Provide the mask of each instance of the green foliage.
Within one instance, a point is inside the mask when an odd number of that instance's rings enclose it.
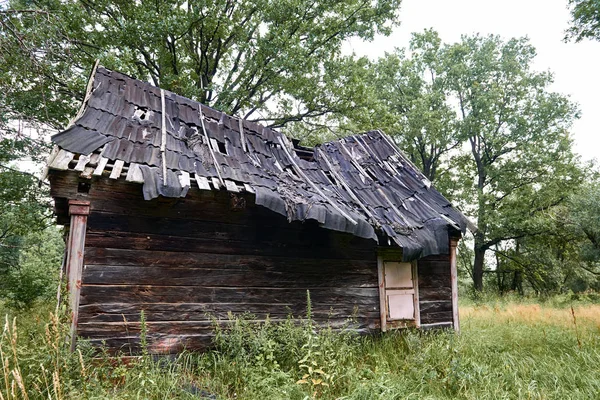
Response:
[[[578,42],[585,39],[600,40],[600,1],[596,0],[569,0],[568,3],[571,9],[571,25],[567,31],[565,39],[568,40],[574,40]]]
[[[38,300],[49,300],[56,297],[59,272],[64,246],[61,231],[56,227],[50,227],[42,231],[33,232],[24,237],[21,244],[18,264],[9,269],[3,277],[3,282],[0,286],[0,294],[5,300],[7,306],[16,309],[28,309]]]
[[[576,234],[582,236],[583,240],[579,242],[581,247],[581,257],[586,266],[585,270],[596,278],[596,288],[599,289],[600,279],[600,183],[596,181],[584,184],[571,198],[569,210],[568,220]]]
[[[82,99],[84,73],[98,57],[103,65],[138,77],[231,114],[240,114],[250,119],[270,121],[274,126],[351,110],[360,98],[352,96],[352,89],[339,83],[348,83],[346,61],[341,54],[341,44],[351,36],[369,40],[376,34],[388,34],[398,22],[400,0],[360,0],[326,1],[286,0],[233,1],[221,0],[202,3],[174,0],[148,1],[12,0],[7,11],[0,11],[0,19],[3,28],[0,35],[0,86],[8,94],[5,107],[16,115],[20,113],[53,126],[59,126],[74,114],[75,99]]]
[[[423,332],[408,330],[367,337],[315,328],[311,322],[290,319],[282,324],[270,322],[256,323],[246,318],[232,318],[228,330],[221,330],[214,349],[204,354],[184,354],[172,359],[153,360],[149,355],[127,361],[94,352],[81,342],[78,351],[71,353],[63,341],[69,327],[64,318],[44,318],[48,310],[42,309],[18,316],[17,326],[10,319],[0,339],[0,351],[5,379],[0,381],[0,391],[5,399],[28,398],[32,399],[105,398],[190,399],[194,398],[245,399],[402,399],[406,398],[469,399],[527,398],[532,399],[594,399],[600,388],[597,366],[600,362],[600,343],[597,333],[599,306],[588,302],[583,303],[564,297],[549,299],[544,306],[520,297],[461,305],[462,330],[460,336],[447,331]],[[313,383],[322,379],[330,386]],[[314,366],[307,377],[309,366]]]

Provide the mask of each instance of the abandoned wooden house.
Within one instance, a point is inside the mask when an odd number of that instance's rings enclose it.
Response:
[[[308,148],[272,129],[225,114],[188,99],[100,66],[92,72],[84,104],[68,128],[51,138],[56,148],[46,164],[58,223],[68,226],[66,269],[73,319],[72,333],[96,343],[104,342],[113,350],[135,351],[139,345],[140,313],[144,310],[151,353],[173,353],[184,349],[202,349],[211,343],[211,316],[225,320],[228,314],[252,313],[259,321],[269,316],[273,320],[304,315],[308,289],[317,323],[351,327],[363,333],[409,326],[458,328],[455,246],[468,223],[381,131],[374,131]]]

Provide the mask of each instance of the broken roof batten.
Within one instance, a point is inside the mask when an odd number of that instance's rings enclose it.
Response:
[[[231,192],[246,192],[254,194],[256,203],[284,215],[291,221],[313,219],[326,228],[350,233],[360,237],[378,240],[377,234],[387,236],[403,248],[403,257],[407,260],[433,254],[448,253],[448,229],[464,231],[468,220],[423,179],[423,175],[383,132],[374,131],[317,146],[310,158],[300,157],[285,136],[279,132],[239,118],[230,117],[199,103],[102,67],[95,67],[88,85],[89,92],[77,117],[68,129],[54,136],[52,140],[64,154],[73,154],[59,163],[56,153],[47,168],[54,169],[88,170],[87,177],[104,175],[133,182],[143,182],[144,199],[185,196],[194,178],[199,189],[210,190],[209,182],[218,190],[225,188]],[[141,116],[135,112],[141,109],[149,111]],[[420,201],[404,201],[416,195]]]

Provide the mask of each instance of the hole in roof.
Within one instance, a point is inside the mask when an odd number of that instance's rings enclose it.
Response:
[[[219,141],[217,141],[218,149],[221,153],[226,155],[228,154],[227,151],[225,143],[223,143]]]
[[[152,111],[145,107],[136,106],[136,108],[133,115],[133,119],[136,119],[140,121],[144,121],[150,119],[153,113]]]
[[[373,181],[378,181],[377,177],[374,175],[372,171],[369,171],[371,170],[367,168],[363,168],[365,171]]]
[[[337,185],[337,183],[333,176],[332,175],[330,171],[324,171],[324,173],[332,184],[335,185]]]

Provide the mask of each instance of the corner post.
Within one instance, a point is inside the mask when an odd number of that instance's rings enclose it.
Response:
[[[453,320],[453,327],[455,332],[459,333],[460,331],[459,317],[458,304],[458,281],[456,258],[456,249],[458,242],[456,239],[450,239],[450,257],[451,279],[452,302]]]
[[[69,238],[67,248],[66,270],[67,274],[67,288],[69,292],[70,306],[72,314],[71,337],[71,351],[75,350],[78,315],[82,277],[87,220],[90,210],[90,202],[83,200],[69,200],[69,214],[71,217],[70,223]]]

